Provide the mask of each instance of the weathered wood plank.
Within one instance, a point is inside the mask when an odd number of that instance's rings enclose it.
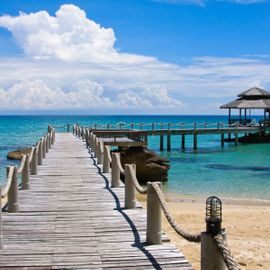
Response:
[[[146,213],[139,203],[137,209],[127,210],[123,209],[124,203],[124,187],[110,189],[110,174],[100,175],[95,159],[91,158],[83,142],[69,134],[56,134],[56,142],[44,160],[42,165],[38,167],[38,175],[31,176],[30,189],[21,191],[19,195],[20,205],[20,213],[9,214],[4,212],[3,219],[4,249],[0,251],[0,269],[28,269],[32,270],[55,269],[178,269],[193,269],[182,253],[178,251],[174,245],[166,243],[170,240],[163,234],[164,245],[145,246],[146,232]]]

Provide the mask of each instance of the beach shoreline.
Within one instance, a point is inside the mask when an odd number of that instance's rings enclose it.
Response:
[[[240,263],[241,269],[247,270],[270,269],[270,255],[269,251],[270,243],[270,229],[269,225],[270,215],[270,202],[250,199],[222,198],[223,204],[223,218],[222,227],[226,229],[228,243],[234,255]],[[185,195],[177,195],[171,196],[171,193],[165,193],[166,201],[171,212],[176,221],[186,230],[191,233],[197,233],[205,231],[205,198],[201,197]],[[200,244],[188,242],[175,233],[163,215],[163,230],[171,240],[186,257],[191,263],[195,270],[200,270]],[[137,194],[137,198],[142,205],[146,207],[146,195]]]

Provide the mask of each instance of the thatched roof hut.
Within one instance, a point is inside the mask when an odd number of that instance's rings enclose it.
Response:
[[[231,123],[231,109],[239,109],[239,121],[242,122],[246,123],[247,121],[246,115],[247,111],[247,109],[254,109],[258,110],[259,109],[263,109],[264,111],[264,120],[266,120],[266,113],[268,112],[269,120],[270,118],[270,92],[267,91],[257,87],[253,87],[239,94],[238,95],[239,98],[227,104],[221,106],[220,108],[223,109],[229,109],[229,123]],[[244,121],[242,121],[242,109],[244,109]]]

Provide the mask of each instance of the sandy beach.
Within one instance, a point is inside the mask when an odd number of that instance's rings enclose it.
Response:
[[[227,234],[228,243],[234,255],[238,260],[242,269],[250,270],[261,269],[270,269],[270,227],[269,223],[270,217],[270,203],[261,201],[224,199],[223,204],[223,226],[226,230]],[[203,199],[177,196],[167,196],[166,199],[168,203],[169,207],[175,218],[181,226],[190,232],[198,233],[205,230],[205,204]],[[163,226],[164,230],[173,243],[181,250],[196,270],[200,270],[200,245],[188,242],[176,234],[163,216]],[[146,204],[145,197],[138,194],[138,198],[145,208]]]

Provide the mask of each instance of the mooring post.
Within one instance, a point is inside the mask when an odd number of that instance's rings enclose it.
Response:
[[[10,213],[18,213],[19,211],[19,192],[18,179],[17,172],[18,170],[16,166],[14,166],[14,170],[13,172],[11,184],[7,195],[8,199],[7,205],[9,214]],[[7,167],[7,176],[9,173],[10,167]]]
[[[136,170],[135,164],[131,165],[129,164],[125,164],[125,208],[128,209],[132,209],[136,208],[136,192],[134,184],[132,178],[132,176],[127,168],[128,166],[132,166]]]
[[[197,129],[196,123],[194,123],[194,128],[193,143],[193,149],[196,150],[197,150],[197,132],[198,134]]]
[[[3,249],[3,237],[2,222],[2,198],[0,198],[0,249]],[[2,189],[0,184],[0,196],[2,193]]]
[[[49,137],[48,144],[48,149],[52,148],[51,147],[52,138],[52,134],[51,130],[48,134],[48,139]]]
[[[27,154],[26,157],[25,163],[24,167],[22,171],[22,190],[30,189],[29,188],[29,179],[30,169],[30,165],[29,154]]]
[[[97,138],[96,135],[93,135],[93,147],[92,148],[93,156],[96,157],[96,142]]]
[[[112,157],[111,172],[111,187],[114,188],[120,187],[120,170],[117,163],[117,160],[118,156],[117,158],[118,153],[112,153]]]
[[[147,244],[153,245],[158,244],[162,244],[162,210],[159,202],[154,190],[152,186],[152,182],[148,182],[147,185],[147,231],[146,240]],[[158,184],[160,185],[159,181]]]
[[[185,148],[185,134],[182,134],[181,137],[182,137],[181,144],[181,149],[184,150]]]
[[[31,175],[36,175],[38,174],[37,167],[37,163],[38,165],[37,160],[37,147],[34,147],[32,158],[31,163]]]

